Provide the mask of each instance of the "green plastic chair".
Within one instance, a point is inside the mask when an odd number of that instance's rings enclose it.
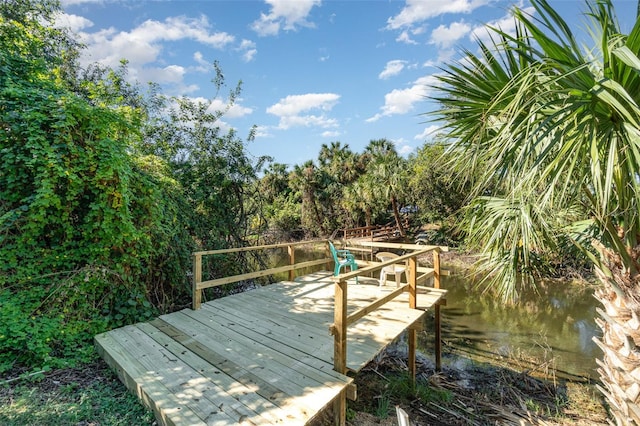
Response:
[[[338,276],[340,273],[340,269],[344,267],[349,266],[351,271],[357,270],[358,268],[354,255],[347,250],[337,250],[333,244],[333,243],[329,241],[329,245],[331,252],[333,258],[335,263],[334,270],[334,276]],[[358,282],[358,278],[356,275],[356,285]]]

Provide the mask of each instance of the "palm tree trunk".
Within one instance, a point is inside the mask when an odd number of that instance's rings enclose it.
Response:
[[[370,227],[371,225],[371,208],[368,204],[365,208],[365,225],[366,227]]]
[[[405,237],[406,235],[405,231],[400,218],[397,202],[396,196],[392,196],[391,199],[392,207],[395,220],[401,237]]]
[[[602,360],[597,359],[598,369],[603,386],[597,386],[607,399],[611,409],[611,414],[618,426],[629,425],[640,425],[640,284],[637,273],[631,272],[634,268],[625,268],[619,256],[607,251],[603,254],[606,258],[608,267],[612,273],[611,277],[598,270],[597,275],[603,285],[595,291],[595,296],[602,304],[604,309],[597,309],[600,316],[596,321],[603,332],[602,339],[593,338],[603,352]],[[634,251],[636,255],[634,260],[637,264],[640,253],[640,244]]]

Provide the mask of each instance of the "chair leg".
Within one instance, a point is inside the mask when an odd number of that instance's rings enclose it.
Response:
[[[396,288],[398,288],[400,284],[401,276],[402,272],[395,272],[396,286]]]
[[[383,278],[384,280],[386,285],[386,276],[384,272],[384,271],[381,270],[380,274],[379,283],[379,287],[382,287],[383,285]]]

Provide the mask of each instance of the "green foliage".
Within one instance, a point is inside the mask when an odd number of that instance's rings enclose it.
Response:
[[[125,103],[116,92],[123,86],[121,72],[93,73],[93,80],[71,82],[60,77],[75,66],[72,62],[46,58],[74,58],[73,43],[51,43],[65,35],[42,25],[47,15],[32,14],[39,10],[36,3],[23,1],[14,4],[2,3],[3,12],[0,24],[0,50],[2,69],[0,78],[0,194],[0,372],[18,363],[35,367],[64,365],[87,359],[93,335],[106,329],[147,318],[185,296],[186,275],[192,243],[181,227],[180,199],[162,180],[145,171],[143,162],[135,160],[128,151],[131,144],[140,139],[139,126],[145,111]],[[70,90],[82,86],[81,94]]]
[[[134,395],[130,394],[118,381],[100,381],[84,387],[76,383],[72,383],[61,386],[54,390],[46,390],[40,389],[34,384],[28,384],[14,388],[10,393],[4,393],[4,389],[0,388],[0,424],[19,426],[36,425],[63,426],[73,424],[89,424],[122,425],[120,426],[151,424],[154,422],[153,414],[142,406]]]
[[[450,219],[454,220],[470,193],[468,180],[459,179],[451,163],[450,157],[446,152],[446,144],[441,142],[424,144],[417,152],[408,159],[409,176],[408,181],[408,189],[409,204],[417,206],[420,219],[422,223],[431,223],[440,222]]]
[[[375,414],[378,418],[383,419],[388,418],[391,411],[391,405],[389,395],[383,394],[377,398],[377,404]]]
[[[532,1],[535,14],[515,8],[516,35],[490,28],[491,39],[479,42],[479,54],[464,51],[464,61],[449,65],[439,77],[437,100],[442,107],[431,116],[443,122],[448,135],[455,143],[452,151],[460,169],[476,175],[472,194],[478,198],[468,211],[466,228],[472,229],[469,236],[487,255],[484,259],[488,270],[501,271],[493,282],[501,286],[505,299],[516,300],[519,288],[547,266],[539,261],[545,253],[557,251],[559,245],[568,240],[577,246],[605,276],[618,278],[606,280],[618,295],[627,294],[635,301],[634,276],[640,266],[635,252],[640,232],[640,191],[638,150],[640,113],[636,97],[640,90],[640,24],[636,23],[628,35],[621,34],[611,1],[586,2],[587,16],[591,21],[592,49],[583,49],[567,23],[546,0]]]

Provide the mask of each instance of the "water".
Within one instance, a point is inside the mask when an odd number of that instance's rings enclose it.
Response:
[[[445,344],[443,352],[445,365],[448,352],[455,352],[478,360],[497,359],[516,361],[516,365],[522,369],[542,369],[547,367],[555,369],[559,375],[574,378],[597,378],[595,359],[601,357],[601,351],[591,339],[601,333],[595,322],[597,301],[593,297],[593,288],[585,285],[549,282],[540,285],[537,293],[531,291],[522,295],[522,303],[518,306],[507,306],[491,294],[483,294],[463,271],[453,271],[451,275],[443,278],[442,287],[448,290],[446,306],[442,308],[442,334]],[[427,356],[433,353],[433,321],[431,316],[427,316],[425,331],[418,344]],[[320,250],[296,248],[296,262],[322,258],[327,254]],[[270,251],[270,264],[281,266],[289,263],[286,248]],[[298,276],[326,268],[320,266],[298,271]],[[288,279],[288,273],[283,273],[275,277],[277,281]]]
[[[598,378],[595,359],[601,356],[601,351],[591,339],[601,333],[595,322],[597,301],[593,297],[593,288],[585,285],[550,282],[540,285],[537,295],[534,290],[522,295],[522,303],[518,306],[507,306],[493,295],[483,294],[475,288],[474,283],[462,271],[444,278],[442,287],[448,289],[447,306],[442,308],[442,331],[444,342],[476,359],[495,358],[514,361],[523,367],[529,361],[529,368],[541,370],[547,366],[552,367],[561,375],[571,377]],[[427,346],[433,346],[427,342],[431,337],[424,341]]]

